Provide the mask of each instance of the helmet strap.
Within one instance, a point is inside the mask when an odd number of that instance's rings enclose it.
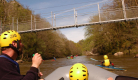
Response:
[[[17,49],[19,52],[19,46],[20,48],[19,41],[19,40],[17,40]]]
[[[17,47],[18,48],[14,47],[11,43],[10,46],[19,56],[19,41],[17,39]]]

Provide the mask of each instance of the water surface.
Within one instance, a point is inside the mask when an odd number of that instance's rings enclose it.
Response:
[[[42,78],[46,77],[49,74],[59,67],[61,67],[75,64],[76,63],[83,63],[90,64],[94,64],[96,65],[101,64],[100,62],[91,60],[90,58],[94,58],[94,59],[102,61],[103,60],[103,56],[79,56],[74,59],[70,59],[62,58],[56,59],[56,61],[48,60],[43,61],[43,62],[40,67],[40,71],[44,74]],[[114,63],[115,66],[120,67],[127,70],[128,71],[110,71],[112,72],[119,75],[128,76],[134,77],[138,78],[138,58],[133,58],[133,56],[126,55],[124,56],[117,57],[113,56],[108,56],[110,60]],[[24,75],[25,75],[28,70],[30,69],[31,63],[32,62],[24,62],[26,63],[22,63],[18,64],[20,65],[21,74]]]

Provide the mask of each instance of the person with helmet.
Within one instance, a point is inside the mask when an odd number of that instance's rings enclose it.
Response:
[[[69,79],[72,80],[88,80],[88,72],[87,68],[84,64],[80,63],[78,63],[74,64],[70,69],[69,74]]]
[[[77,63],[75,64],[70,68],[69,75],[69,79],[72,80],[88,80],[88,77],[89,75],[87,67],[83,64],[81,63]],[[62,77],[58,80],[64,80],[64,78]]]
[[[104,61],[100,63],[102,63],[102,66],[110,66],[110,65],[114,66],[114,64],[109,60],[107,55],[104,55]]]
[[[73,55],[71,55],[71,59],[73,59]]]
[[[20,72],[19,66],[17,62],[15,61],[18,56],[22,54],[23,45],[21,41],[21,37],[19,33],[13,30],[10,30],[3,32],[0,37],[0,42],[1,52],[2,52],[0,56],[0,80],[38,80],[43,74],[40,72],[38,72],[38,68],[42,62],[42,58],[40,54],[36,53],[32,59],[32,64],[30,70],[25,74],[27,75],[21,75]]]

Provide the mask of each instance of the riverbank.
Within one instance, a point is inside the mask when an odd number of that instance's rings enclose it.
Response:
[[[21,60],[16,60],[17,63],[23,63],[25,61]]]

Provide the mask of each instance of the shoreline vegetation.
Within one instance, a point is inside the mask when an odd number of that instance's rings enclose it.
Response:
[[[16,60],[17,63],[23,63],[25,61],[21,60]]]

